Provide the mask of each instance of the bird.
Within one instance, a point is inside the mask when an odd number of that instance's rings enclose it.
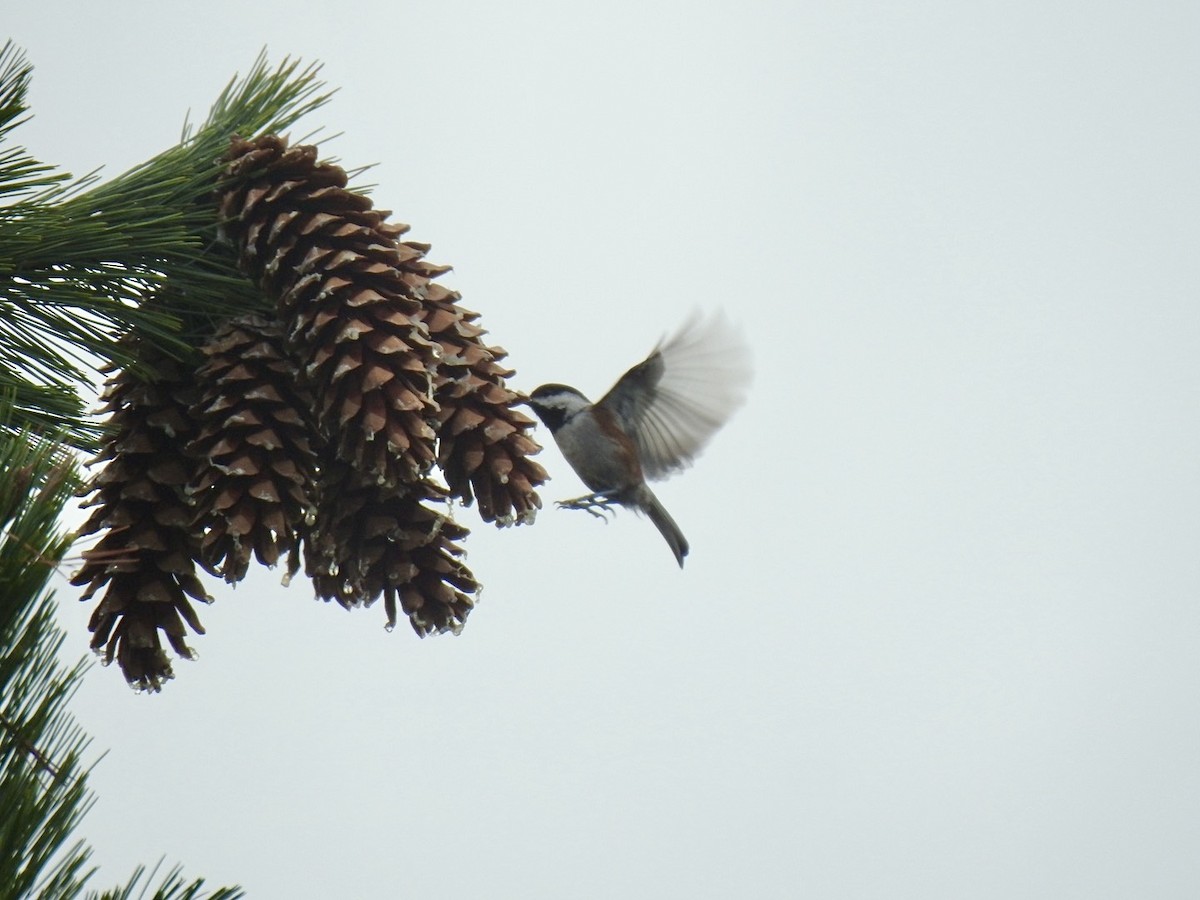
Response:
[[[592,493],[576,499],[558,502],[560,508],[585,510],[601,518],[616,505],[646,514],[666,541],[681,569],[690,548],[686,537],[646,482],[665,479],[689,467],[714,435],[744,402],[751,378],[750,353],[740,333],[719,312],[708,318],[696,312],[673,334],[662,339],[644,360],[626,371],[600,400],[592,404],[580,390],[564,384],[548,383],[535,388],[525,401],[548,429],[569,464]]]

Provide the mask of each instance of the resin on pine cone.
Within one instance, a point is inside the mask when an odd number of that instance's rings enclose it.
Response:
[[[316,531],[306,543],[306,569],[320,598],[346,606],[371,605],[383,595],[389,630],[395,623],[397,597],[418,636],[447,631],[459,632],[473,606],[478,584],[461,559],[463,552],[458,544],[469,532],[432,504],[444,505],[447,492],[427,479],[405,486],[384,487],[344,464],[332,463],[323,469]]]

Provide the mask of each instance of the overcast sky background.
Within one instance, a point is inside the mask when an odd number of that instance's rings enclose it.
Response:
[[[80,174],[102,165],[113,176],[169,146],[261,48],[320,61],[337,98],[303,125],[344,135],[322,147],[350,167],[374,162],[375,199],[456,270],[445,278],[509,354],[519,389],[565,380],[596,397],[695,307],[727,309],[755,347],[756,382],[748,404],[692,470],[657,491],[693,543],[682,573],[649,522],[625,514],[606,527],[583,514],[545,509],[535,527],[496,532],[465,510],[470,564],[487,587],[462,636],[419,640],[403,627],[388,635],[381,607],[347,613],[264,571],[201,612],[209,632],[160,697],[134,696],[115,668],[91,670],[74,710],[105,756],[91,779],[100,801],[83,825],[107,884],[164,854],[215,884],[241,882],[253,897],[724,898],[1196,898],[1200,889],[1200,8],[1194,2],[644,3],[20,4],[4,11],[5,28],[34,62],[33,120],[16,134],[38,157]],[[86,652],[88,606],[60,586],[69,660]],[[555,450],[546,449],[547,502],[583,492]]]

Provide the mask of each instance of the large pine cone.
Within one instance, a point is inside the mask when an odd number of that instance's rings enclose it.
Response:
[[[158,380],[144,381],[137,368],[122,370],[111,378],[103,396],[110,417],[103,447],[96,462],[108,461],[90,482],[92,514],[80,530],[80,536],[105,532],[96,545],[83,553],[84,564],[71,583],[86,586],[83,601],[106,589],[89,622],[94,650],[103,651],[106,664],[116,659],[127,681],[136,688],[156,691],[173,676],[172,665],[161,644],[160,630],[178,655],[189,659],[194,655],[185,642],[186,624],[199,634],[205,633],[188,598],[211,601],[195,573],[194,561],[200,548],[190,526],[194,514],[185,488],[193,478],[193,461],[184,450],[195,429],[188,410],[196,398],[193,379],[183,366],[142,341],[138,348],[145,369],[158,374]]]
[[[381,486],[344,464],[332,463],[323,470],[317,530],[307,544],[306,569],[320,598],[346,606],[370,605],[383,595],[389,631],[395,624],[397,597],[417,635],[460,630],[474,605],[471,596],[479,586],[461,559],[463,552],[458,544],[469,532],[431,504],[444,502],[446,491],[428,480],[400,487]]]
[[[345,190],[346,174],[339,167],[317,163],[315,147],[288,147],[282,139],[270,136],[253,141],[233,140],[228,185],[219,198],[224,231],[238,249],[242,267],[274,297],[322,402],[321,427],[339,440],[338,456],[394,487],[424,475],[434,460],[432,440],[438,438],[437,457],[452,494],[468,505],[478,498],[481,518],[502,525],[532,521],[541,503],[534,488],[546,480],[546,471],[529,457],[541,449],[528,433],[534,422],[513,407],[522,399],[504,383],[513,372],[499,364],[506,352],[482,342],[483,330],[473,323],[478,315],[457,305],[460,296],[432,281],[451,268],[426,261],[427,244],[399,240],[409,226],[385,222],[388,213],[373,209],[369,199]],[[385,446],[404,461],[399,470],[386,459]]]
[[[436,459],[434,373],[440,352],[421,319],[423,304],[403,278],[399,265],[419,259],[421,253],[396,242],[405,227],[385,225],[386,213],[374,210],[368,197],[345,190],[346,175],[339,167],[317,163],[315,147],[290,148],[280,138],[267,137],[254,141],[232,141],[227,181],[219,199],[223,228],[238,253],[242,268],[274,299],[291,348],[317,400],[316,425],[324,445],[313,536],[307,541],[306,568],[320,597],[348,606],[369,605],[384,594],[393,608],[396,592],[417,592],[422,598],[418,633],[459,628],[471,605],[458,584],[473,592],[475,580],[456,558],[462,553],[453,542],[468,532],[425,504],[442,494],[426,477]]]
[[[289,581],[300,567],[300,542],[314,516],[317,451],[312,444],[315,432],[310,416],[314,400],[285,348],[279,324],[253,314],[225,324],[203,349],[207,359],[196,374],[202,397],[190,411],[201,432],[189,449],[199,460],[198,480],[188,488],[196,504],[195,530],[201,536],[200,562],[209,571],[234,584],[246,575],[252,553],[261,564],[273,567],[286,555]]]
[[[318,401],[318,424],[335,448],[338,457],[391,488],[421,479],[436,461],[434,423],[438,408],[433,396],[433,374],[439,352],[420,319],[422,305],[402,279],[397,265],[415,253],[397,244],[394,231],[365,196],[345,190],[346,176],[340,167],[317,163],[315,147],[288,148],[284,140],[270,135],[253,142],[234,139],[227,186],[218,199],[223,230],[237,250],[242,268],[275,300],[289,340]]]
[[[507,354],[502,348],[487,346],[481,338],[486,332],[473,322],[479,315],[456,304],[459,295],[429,281],[427,277],[411,269],[405,276],[424,297],[423,321],[443,351],[437,372],[435,397],[441,407],[438,416],[439,464],[452,494],[468,505],[477,496],[481,518],[502,525],[532,522],[541,504],[534,487],[547,481],[546,471],[530,457],[542,448],[527,433],[534,422],[514,407],[522,398],[506,386],[505,379],[514,373],[499,363]],[[407,246],[426,248],[410,242]]]

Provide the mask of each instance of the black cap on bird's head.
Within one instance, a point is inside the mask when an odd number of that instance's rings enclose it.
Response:
[[[591,404],[584,395],[573,387],[556,383],[549,383],[538,387],[528,395],[527,403],[546,426],[553,432],[558,430],[568,418]]]

